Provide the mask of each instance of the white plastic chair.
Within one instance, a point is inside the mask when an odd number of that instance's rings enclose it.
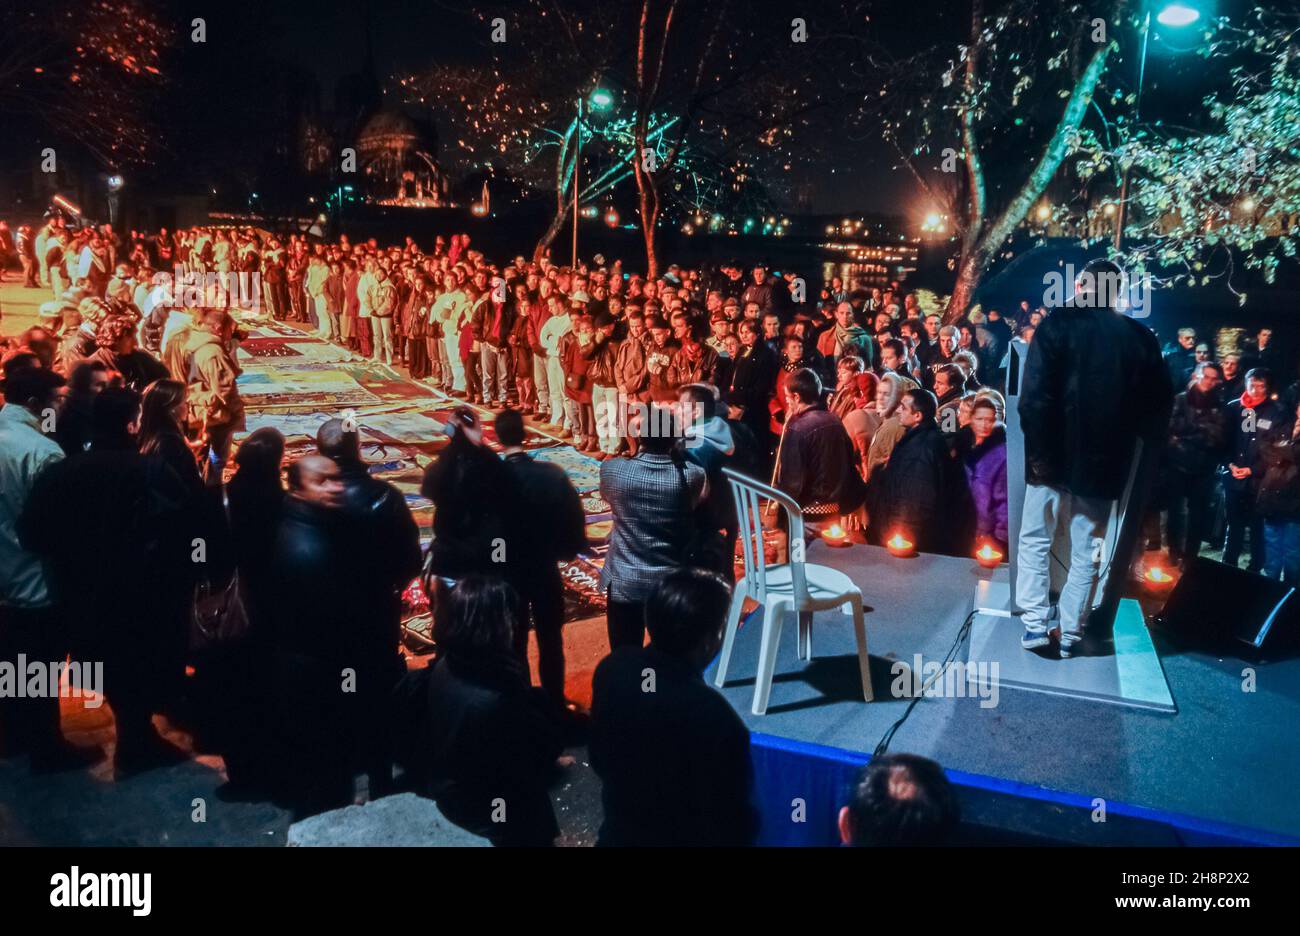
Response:
[[[763,625],[752,712],[764,715],[768,705],[782,623],[787,612],[798,614],[798,658],[812,660],[812,623],[814,611],[840,608],[853,617],[864,700],[873,701],[862,597],[859,588],[841,571],[803,561],[804,527],[801,509],[791,496],[728,468],[724,468],[736,503],[741,542],[744,553],[744,577],[735,586],[715,682],[720,687],[724,685],[744,602],[749,597],[764,607]],[[760,503],[763,499],[779,504],[787,515],[791,562],[768,566],[764,555]]]

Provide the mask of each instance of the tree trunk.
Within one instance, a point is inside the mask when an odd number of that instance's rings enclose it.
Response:
[[[964,243],[953,293],[944,315],[945,324],[954,322],[967,314],[983,276],[997,253],[1030,211],[1042,194],[1069,152],[1072,138],[1083,120],[1114,45],[1113,41],[1100,45],[1078,79],[1050,140],[1023,185],[1000,214],[980,225],[976,234]]]
[[[564,228],[570,215],[567,199],[560,199],[564,203],[557,207],[557,211],[546,230],[535,246],[533,254],[533,261],[538,262],[543,258],[556,238]]]

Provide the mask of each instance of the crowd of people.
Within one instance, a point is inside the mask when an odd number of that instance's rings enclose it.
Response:
[[[738,525],[724,466],[772,483],[799,503],[811,529],[837,522],[857,541],[880,543],[899,532],[923,551],[969,556],[982,543],[1009,549],[1004,367],[1010,342],[1046,336],[1025,439],[1064,458],[1104,429],[1057,411],[1042,360],[1069,344],[1072,318],[1024,303],[1010,316],[988,308],[951,323],[895,284],[874,289],[834,277],[803,303],[804,281],[765,267],[669,268],[652,280],[601,259],[572,268],[520,257],[498,266],[471,247],[468,235],[393,247],[217,228],[120,237],[107,227],[72,229],[57,218],[17,241],[27,286],[50,289],[42,321],[7,343],[0,427],[0,640],[6,657],[103,659],[117,728],[116,769],[124,775],[186,757],[153,727],[157,712],[194,722],[196,740],[224,755],[231,797],[275,799],[303,815],[350,802],[358,775],[380,796],[402,776],[435,798],[453,820],[502,844],[546,844],[557,834],[547,788],[566,740],[589,733],[592,764],[602,780],[607,844],[742,844],[756,840],[748,732],[728,704],[700,678],[721,637],[733,576]],[[1274,392],[1283,367],[1264,331],[1247,357],[1213,359],[1186,333],[1156,364],[1167,383],[1152,382],[1145,350],[1090,362],[1098,387],[1150,397],[1140,435],[1167,437],[1168,548],[1176,561],[1196,555],[1212,524],[1209,494],[1222,477],[1228,562],[1250,541],[1252,567],[1291,579],[1300,571],[1300,480],[1292,453],[1300,384]],[[415,525],[401,493],[367,471],[355,423],[331,418],[319,430],[315,452],[285,466],[283,437],[268,428],[248,434],[227,466],[245,408],[238,392],[240,317],[299,322],[323,338],[459,399],[443,450],[427,469],[421,490],[435,505],[433,539],[422,558]],[[530,426],[600,459],[600,492],[614,518],[602,573],[610,654],[597,668],[589,716],[565,698],[561,563],[587,548],[582,503],[563,470],[531,458],[524,445]],[[933,764],[877,759],[840,820],[845,841],[880,843],[910,835],[937,840],[956,820],[955,802]],[[61,737],[56,699],[0,700],[5,753],[31,753],[34,770],[82,765],[96,754]],[[434,608],[435,663],[408,674],[399,652],[402,591],[421,571]],[[1047,459],[1030,465],[1030,484],[1088,487],[1088,467],[1067,477]],[[529,685],[528,631],[538,644],[540,686]],[[491,409],[500,452],[484,441],[485,410]],[[194,302],[183,297],[189,275],[206,276]],[[1179,388],[1171,420],[1159,398]],[[642,690],[645,671],[656,673],[658,692]]]

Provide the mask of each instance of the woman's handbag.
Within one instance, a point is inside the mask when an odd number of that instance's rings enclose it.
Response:
[[[211,575],[200,580],[195,587],[189,642],[191,651],[211,650],[241,641],[248,633],[249,623],[237,568],[232,568],[229,577],[223,581]],[[229,524],[229,505],[224,487],[222,491],[222,511]]]

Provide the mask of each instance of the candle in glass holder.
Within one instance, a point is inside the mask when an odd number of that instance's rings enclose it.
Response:
[[[848,535],[839,524],[834,524],[822,531],[821,535],[824,541],[829,545],[835,547],[844,547],[850,545],[850,543]]]
[[[997,549],[990,543],[986,543],[975,553],[975,557],[981,566],[987,568],[996,568],[1000,563],[1003,557],[1003,553]]]
[[[914,544],[900,533],[896,533],[887,541],[886,546],[891,554],[900,557],[907,557],[912,555],[914,551]]]

